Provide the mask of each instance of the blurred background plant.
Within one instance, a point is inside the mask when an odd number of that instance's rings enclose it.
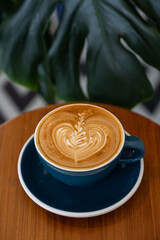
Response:
[[[88,101],[101,102],[120,106],[128,108],[132,108],[139,103],[147,101],[153,97],[153,89],[155,86],[155,81],[151,82],[145,69],[152,68],[160,69],[160,36],[159,31],[160,13],[160,2],[153,0],[118,0],[114,1],[108,0],[69,0],[65,1],[49,0],[8,0],[0,2],[0,70],[5,73],[13,81],[39,93],[44,98],[47,103],[53,103],[59,101]],[[58,13],[55,18],[55,12]]]

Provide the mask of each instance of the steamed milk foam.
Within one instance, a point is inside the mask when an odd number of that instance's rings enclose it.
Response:
[[[89,169],[100,166],[117,154],[118,150],[121,148],[123,136],[123,131],[121,126],[117,119],[108,112],[101,108],[93,105],[85,104],[71,104],[58,108],[54,110],[44,117],[38,126],[36,132],[36,142],[39,150],[43,155],[48,160],[56,165],[66,169],[81,170]]]

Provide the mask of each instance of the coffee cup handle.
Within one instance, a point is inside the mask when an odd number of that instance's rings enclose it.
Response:
[[[127,136],[126,134],[125,138],[125,142],[121,155],[119,162],[122,163],[132,163],[140,160],[144,155],[145,151],[145,147],[143,142],[140,138],[133,136]]]

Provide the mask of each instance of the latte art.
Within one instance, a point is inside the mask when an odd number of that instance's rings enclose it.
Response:
[[[116,118],[115,118],[109,113],[103,109],[93,105],[83,104],[73,104],[71,105],[67,105],[56,109],[51,112],[42,120],[38,126],[36,133],[36,143],[40,152],[51,162],[52,162],[57,166],[67,169],[74,169],[78,170],[89,169],[101,165],[112,158],[118,151],[121,145],[122,134],[123,134],[121,127]]]
[[[78,113],[79,119],[78,118],[78,123],[74,125],[74,128],[71,124],[67,123],[64,123],[60,124],[53,130],[52,137],[53,142],[58,150],[65,156],[72,159],[73,159],[77,165],[77,162],[81,161],[86,158],[86,153],[89,158],[91,156],[102,149],[106,142],[107,136],[101,125],[95,124],[91,124],[91,122],[88,126],[85,122],[85,113]]]

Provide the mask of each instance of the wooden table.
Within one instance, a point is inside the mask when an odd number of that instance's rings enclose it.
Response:
[[[0,240],[17,240],[21,239],[26,240],[56,239],[83,240],[89,239],[94,240],[108,239],[109,240],[156,240],[160,239],[160,126],[159,126],[147,119],[128,110],[123,109],[107,105],[99,104],[114,113],[120,120],[125,128],[130,134],[138,136],[144,141],[146,148],[146,152],[144,160],[145,166],[143,179],[139,188],[132,198],[125,204],[116,210],[105,215],[91,218],[81,219],[77,219],[59,216],[43,209],[34,203],[26,194],[23,190],[20,184],[17,173],[17,162],[20,151],[23,145],[29,137],[33,133],[38,122],[45,114],[56,107],[58,105],[53,105],[23,114],[16,118],[0,126]]]

